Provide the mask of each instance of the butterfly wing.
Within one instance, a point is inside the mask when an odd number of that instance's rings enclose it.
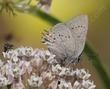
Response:
[[[73,56],[78,57],[79,57],[79,56],[82,52],[83,51],[86,39],[87,32],[88,28],[88,19],[87,15],[82,15],[78,16],[66,22],[65,23],[67,27],[68,27],[71,32],[73,37],[74,37],[75,41],[75,55]]]
[[[74,55],[75,45],[75,40],[71,33],[71,32],[68,27],[67,27],[62,23],[60,23],[56,25],[44,34],[43,38],[45,43],[46,43],[49,49],[52,53],[56,55],[56,59],[58,59],[58,61],[61,61],[73,55]]]
[[[66,58],[66,61],[65,63],[72,62],[76,62],[77,60],[77,59],[82,52],[84,48],[86,37],[88,26],[88,19],[86,15],[80,15],[82,16],[78,16],[64,23],[60,23],[56,25],[48,31],[46,33],[43,37],[43,38],[49,49],[52,53],[56,55],[56,59],[58,59],[58,61],[62,62],[63,59],[63,63]]]

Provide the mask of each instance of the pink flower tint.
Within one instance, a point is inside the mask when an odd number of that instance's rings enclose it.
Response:
[[[58,81],[59,80],[56,80],[52,81],[49,85],[49,89],[57,89]]]
[[[12,87],[10,88],[15,89],[25,89],[24,84],[23,85],[22,81],[20,76],[17,80],[15,78],[12,84]]]
[[[46,89],[94,89],[96,86],[95,87],[94,82],[89,79],[91,75],[87,69],[86,71],[83,67],[82,69],[74,68],[74,69],[70,67],[61,66],[61,64],[57,62],[56,58],[55,60],[55,55],[52,54],[49,50],[39,49],[34,49],[30,47],[23,47],[19,48],[16,48],[18,49],[7,51],[9,52],[4,52],[5,62],[4,61],[0,61],[0,85],[1,87],[6,86],[9,84],[11,85],[11,89],[27,89],[27,86],[23,86],[26,85],[30,86],[30,88],[35,89],[39,88]],[[27,84],[22,84],[25,83]]]

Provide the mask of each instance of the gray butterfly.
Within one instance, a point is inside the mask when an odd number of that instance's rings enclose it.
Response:
[[[59,63],[63,64],[74,63],[78,62],[78,59],[82,52],[83,51],[86,39],[86,36],[88,28],[88,19],[87,15],[81,15],[76,17],[75,17],[64,23],[61,23],[57,24],[52,28],[48,31],[45,32],[43,36],[43,41],[46,45],[47,43],[48,48],[50,51],[51,52],[56,55],[56,58]]]

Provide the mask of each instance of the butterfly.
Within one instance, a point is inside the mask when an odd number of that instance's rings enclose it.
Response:
[[[56,55],[56,58],[59,63],[66,65],[69,63],[77,63],[82,52],[83,51],[86,39],[87,32],[88,28],[88,16],[86,15],[82,15],[74,17],[73,18],[63,23],[59,23],[57,24],[53,27],[49,29],[50,30],[44,32],[43,35],[42,39],[43,43],[47,45],[47,46],[50,51],[51,52]]]

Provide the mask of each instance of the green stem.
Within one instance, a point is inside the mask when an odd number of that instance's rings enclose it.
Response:
[[[93,64],[97,71],[99,75],[102,80],[103,84],[105,85],[106,89],[110,89],[110,81],[109,77],[104,68],[100,60],[100,59],[97,54],[87,42],[86,43],[84,51],[88,57],[90,59],[91,59],[92,64]],[[48,14],[45,13],[39,10],[34,7],[31,7],[29,11],[29,13],[34,15],[37,16],[38,16],[42,19],[48,22],[52,25],[54,25],[58,23],[61,23],[61,21]]]
[[[104,84],[106,88],[106,89],[110,89],[110,80],[108,75],[107,74],[107,73],[104,68],[100,60],[101,60],[98,55],[94,50],[89,44],[89,43],[86,42],[86,43],[84,51],[89,58],[89,59],[92,63],[96,69],[98,73],[102,80],[102,81]]]

